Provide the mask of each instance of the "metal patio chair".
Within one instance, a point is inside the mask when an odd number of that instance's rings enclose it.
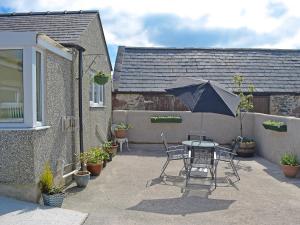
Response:
[[[189,140],[200,140],[209,141],[213,142],[214,140],[211,138],[200,134],[200,132],[190,131],[189,133],[188,131],[187,138]]]
[[[163,177],[163,175],[167,167],[170,162],[170,161],[177,160],[183,160],[183,159],[188,157],[188,153],[186,151],[184,146],[183,145],[169,146],[167,142],[165,134],[162,131],[161,136],[165,150],[167,157],[167,159],[162,168],[162,170],[160,176],[161,177]]]
[[[215,175],[217,172],[217,167],[219,162],[221,161],[226,162],[230,164],[234,173],[238,180],[239,182],[240,178],[234,163],[234,159],[237,154],[237,150],[239,149],[241,141],[242,141],[242,137],[238,136],[235,140],[232,146],[232,148],[222,147],[224,146],[218,146],[216,147],[215,158]]]
[[[216,180],[214,162],[214,148],[215,147],[211,148],[192,147],[192,153],[189,157],[184,159],[185,166],[186,170],[186,186],[188,185],[188,181],[189,181],[191,177],[191,173],[194,171],[197,171],[206,169],[210,171],[211,177],[211,178],[215,180],[215,187],[216,185]],[[203,178],[202,175],[201,178]]]

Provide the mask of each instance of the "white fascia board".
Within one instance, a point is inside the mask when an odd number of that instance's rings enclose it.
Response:
[[[37,39],[37,44],[38,46],[48,50],[58,55],[71,61],[72,61],[72,55],[67,48],[66,48],[60,44],[49,37],[43,34],[38,34]]]
[[[32,46],[36,45],[36,42],[37,32],[11,32],[3,31],[5,32],[0,32],[0,48],[12,48],[19,47]]]

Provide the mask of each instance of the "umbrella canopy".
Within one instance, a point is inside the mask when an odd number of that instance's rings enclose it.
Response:
[[[179,78],[176,82],[169,86],[166,90],[167,93],[175,96],[179,98],[182,102],[190,111],[195,112],[207,112],[221,114],[235,117],[240,100],[239,96],[238,96],[227,90],[219,84],[213,81],[209,81],[205,80],[189,78]]]

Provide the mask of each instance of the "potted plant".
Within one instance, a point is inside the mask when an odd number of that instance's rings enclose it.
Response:
[[[263,125],[265,129],[271,130],[279,132],[287,132],[287,124],[281,121],[269,120],[267,120],[263,122]]]
[[[48,162],[46,164],[42,173],[40,177],[39,186],[42,193],[42,197],[43,199],[44,205],[55,207],[61,207],[64,199],[65,194],[64,194],[62,186],[58,186],[54,185],[54,179],[52,171]]]
[[[280,162],[282,167],[282,170],[285,176],[293,178],[296,177],[297,174],[300,168],[299,161],[298,163],[297,155],[290,153],[284,153],[281,158]]]
[[[100,85],[103,85],[107,83],[110,77],[111,76],[104,73],[101,71],[100,71],[93,76],[93,80],[96,84]]]
[[[91,174],[93,176],[98,176],[101,172],[103,164],[103,162],[101,156],[101,149],[98,147],[92,147],[94,148],[90,148],[90,149],[87,153],[87,169]]]
[[[122,122],[118,124],[117,124],[114,130],[116,138],[126,138],[127,134],[127,130],[130,128],[131,128],[133,127],[129,124]]]
[[[74,174],[74,178],[77,185],[77,187],[85,187],[87,186],[90,179],[90,172],[86,170],[86,165],[88,157],[88,156],[87,152],[84,152],[79,155],[79,159],[81,163],[81,165],[83,165],[80,170],[75,173]]]
[[[112,142],[113,141],[107,141],[105,142],[104,142],[102,146],[105,151],[109,154],[110,154],[110,157],[114,157],[117,153],[118,146],[117,144]]]
[[[244,79],[242,75],[241,75],[236,74],[233,78],[235,86],[235,92],[239,95],[240,99],[240,103],[239,104],[237,113],[239,118],[240,124],[240,135],[242,138],[240,145],[240,147],[237,152],[238,155],[244,157],[250,157],[254,155],[255,154],[255,150],[256,144],[254,139],[247,137],[244,136],[243,131],[243,119],[245,115],[246,114],[242,114],[242,112],[248,112],[252,110],[254,106],[253,105],[253,95],[254,89],[255,89],[253,85],[249,85],[248,88],[247,95],[245,95],[242,89]]]
[[[110,157],[108,153],[109,152],[105,152],[107,151],[101,149],[100,152],[100,156],[103,162],[103,168],[107,167],[106,166],[106,164]]]

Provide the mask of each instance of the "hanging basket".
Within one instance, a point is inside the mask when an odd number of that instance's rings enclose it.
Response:
[[[103,85],[107,83],[109,79],[109,75],[107,75],[101,72],[100,72],[96,74],[95,74],[93,78],[94,82],[99,85]]]

